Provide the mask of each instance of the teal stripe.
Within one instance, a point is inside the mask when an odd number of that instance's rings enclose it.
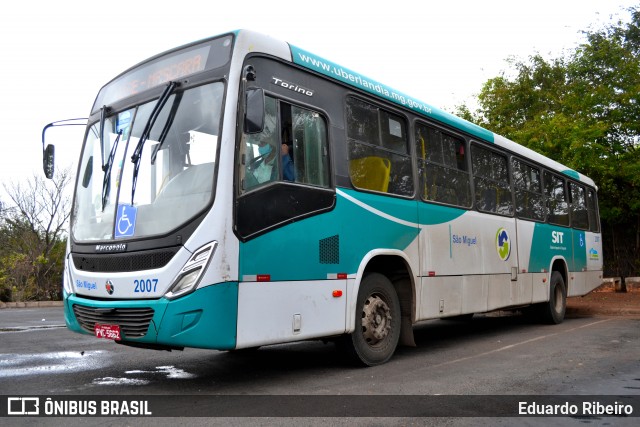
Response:
[[[341,190],[348,194],[346,198],[338,192],[335,208],[330,212],[305,219],[271,231],[240,245],[240,277],[267,273],[272,281],[291,280],[326,280],[329,274],[342,273],[352,274],[356,272],[365,255],[372,250],[380,248],[403,250],[417,237],[420,231],[415,201],[385,196]],[[357,198],[359,203],[353,201],[350,197]]]
[[[567,176],[568,176],[577,180],[581,180],[580,179],[579,173],[573,170],[568,169],[561,172],[562,173]]]
[[[416,239],[424,225],[444,224],[462,216],[466,210],[382,195],[341,188],[337,191],[336,206],[332,211],[289,224],[264,234],[240,245],[240,276],[269,275],[272,281],[297,280],[325,280],[329,274],[342,273],[354,274],[367,253],[375,249],[394,249],[403,251]]]

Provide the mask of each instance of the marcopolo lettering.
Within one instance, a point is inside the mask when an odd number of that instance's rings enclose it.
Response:
[[[95,248],[96,252],[121,252],[126,251],[127,247],[127,244],[123,243],[118,243],[116,244],[98,244]]]

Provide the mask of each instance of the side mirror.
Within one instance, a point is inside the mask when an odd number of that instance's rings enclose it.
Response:
[[[86,126],[87,118],[77,118],[75,119],[69,119],[56,121],[45,125],[42,131],[43,162],[43,167],[46,178],[52,179],[54,174],[54,157],[55,149],[52,144],[48,144],[45,149],[45,133],[50,127],[61,126]]]
[[[245,109],[244,132],[248,134],[253,134],[262,132],[264,127],[265,107],[264,92],[262,88],[250,88],[246,90],[245,99]]]
[[[52,179],[54,174],[55,152],[55,148],[53,144],[48,144],[43,152],[43,167],[46,178]]]

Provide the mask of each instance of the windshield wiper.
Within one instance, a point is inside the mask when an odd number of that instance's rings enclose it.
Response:
[[[118,144],[123,132],[121,129],[118,133],[113,145],[109,156],[106,164],[102,168],[104,175],[103,179],[102,198],[102,211],[104,212],[105,207],[108,196],[110,189],[110,175],[114,158],[115,156]]]
[[[132,185],[132,192],[131,205],[133,206],[139,168],[140,166],[142,151],[145,143],[148,138],[157,118],[168,100],[173,90],[178,86],[178,82],[169,82],[154,107],[145,125],[144,129],[133,153],[131,159],[132,163],[134,163],[134,167]]]
[[[106,115],[109,109],[110,108],[105,105],[101,108],[100,119],[100,136],[99,134],[100,142],[101,164],[102,168],[104,169],[105,168],[104,157],[104,131]]]
[[[169,116],[160,136],[159,143],[155,146],[151,156],[151,165],[155,164],[158,152],[161,148],[163,144],[166,139],[168,132],[172,125],[182,98],[182,93],[178,93],[175,98],[169,114]]]

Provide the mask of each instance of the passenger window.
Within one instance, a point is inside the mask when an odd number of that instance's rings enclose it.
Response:
[[[488,212],[511,216],[513,213],[513,206],[511,189],[509,179],[508,163],[506,156],[502,155],[490,150],[474,144],[471,150],[475,192],[475,203],[478,210]]]
[[[574,227],[585,230],[589,228],[589,223],[585,188],[575,183],[571,182],[569,186],[570,187],[571,203],[571,223]]]
[[[409,196],[413,194],[413,184],[411,160],[408,149],[406,120],[402,117],[355,98],[348,98],[346,106],[347,116],[347,130],[349,157],[349,170],[351,181],[356,188],[387,193]]]
[[[293,137],[292,141],[283,140],[285,144],[292,144],[294,171],[294,181],[300,183],[325,187],[329,187],[329,173],[327,139],[327,129],[324,119],[316,112],[299,107],[291,106],[291,133]],[[284,136],[289,132],[289,122],[284,120],[285,127]],[[283,108],[284,116],[287,108]]]
[[[470,206],[471,202],[470,183],[465,146],[465,141],[461,138],[450,135],[432,127],[420,124],[416,125],[416,137],[418,164],[418,171],[420,179],[421,197],[426,200],[466,207]]]
[[[539,221],[545,221],[545,213],[544,202],[542,194],[541,175],[540,170],[523,162],[519,159],[513,157],[512,164],[512,173],[515,195],[515,207],[516,215],[520,218],[529,219]]]
[[[328,156],[327,127],[324,118],[317,112],[290,104],[268,96],[265,99],[265,123],[263,131],[258,134],[244,134],[242,139],[240,158],[240,169],[241,190],[244,192],[275,181],[286,181],[325,187],[330,186]]]
[[[273,98],[269,97],[265,97],[265,114],[264,127],[262,132],[257,134],[244,134],[241,149],[241,158],[242,166],[241,170],[242,178],[242,189],[246,191],[263,184],[281,179],[280,168],[280,162],[277,155],[280,150],[278,132],[277,107],[277,101]]]
[[[600,222],[598,217],[597,200],[596,192],[592,189],[588,189],[587,196],[587,206],[589,225],[589,230],[595,232],[600,232]]]
[[[569,208],[566,195],[565,183],[564,179],[549,172],[545,171],[544,174],[544,182],[545,196],[547,201],[548,217],[548,222],[556,225],[569,226],[570,222],[569,215]]]

